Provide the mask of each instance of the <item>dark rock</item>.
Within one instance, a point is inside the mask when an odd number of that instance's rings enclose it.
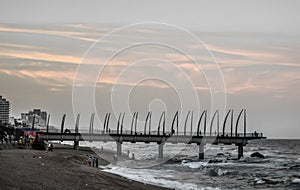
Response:
[[[274,185],[280,183],[280,181],[277,181],[269,179],[262,179],[268,184]]]
[[[300,165],[294,165],[289,168],[290,169],[300,169]]]
[[[211,163],[222,163],[224,161],[215,159],[214,160],[210,160],[208,161],[209,165]]]
[[[183,158],[177,157],[173,157],[175,158],[172,158],[166,161],[165,163],[169,164],[173,164],[180,163],[182,162]]]
[[[215,170],[211,169],[207,171],[206,174],[212,177],[214,177],[218,176],[218,174]]]
[[[265,156],[258,152],[256,152],[250,155],[252,157],[262,158],[265,158]]]

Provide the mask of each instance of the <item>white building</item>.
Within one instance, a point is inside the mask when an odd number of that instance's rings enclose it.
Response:
[[[10,104],[9,101],[4,98],[1,95],[0,97],[0,124],[8,124],[9,122]]]

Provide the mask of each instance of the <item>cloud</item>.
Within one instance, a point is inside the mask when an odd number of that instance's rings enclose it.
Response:
[[[22,50],[24,51],[16,51],[12,52],[8,51],[4,52],[5,51],[0,52],[0,57],[7,57],[17,59],[25,59],[41,61],[42,61],[61,62],[77,64],[79,64],[81,60],[81,58],[79,57],[68,55],[50,54],[50,53],[31,51],[26,51]]]
[[[3,25],[1,26],[0,24],[0,32],[17,33],[23,33],[36,34],[45,35],[58,36],[81,40],[90,42],[94,42],[97,40],[97,36],[96,38],[88,37],[86,36],[99,35],[99,33],[83,32],[61,30],[57,30],[49,29],[51,30],[37,29],[29,29],[24,27],[18,28],[20,27],[12,27]]]
[[[70,70],[57,71],[41,70],[23,70],[25,69],[19,70],[10,70],[0,69],[0,73],[1,71],[2,73],[13,77],[17,77],[22,79],[27,80],[28,78],[33,79],[38,83],[39,83],[46,86],[53,86],[60,87],[63,85],[71,86],[74,78],[75,72]]]
[[[0,43],[0,46],[7,48],[11,48],[24,49],[36,49],[37,47],[29,45],[20,44],[6,43]]]
[[[285,68],[290,67],[299,67],[295,52],[291,52],[291,48],[285,48],[284,46],[268,45],[268,48],[255,44],[250,47],[240,45],[241,49],[229,43],[214,43],[210,41],[207,46],[212,51],[221,67],[221,71],[224,75],[228,92],[234,94],[238,94],[242,92],[261,90],[271,92],[278,88],[279,83],[281,88],[289,89],[289,85],[284,85],[284,83],[289,83],[290,73],[286,71],[287,75],[282,71],[280,72],[278,68],[272,67],[266,68],[273,74],[279,72],[281,80],[284,78],[284,82],[278,81],[272,77],[257,74],[257,70],[261,73],[267,70],[259,68],[265,66],[280,66]],[[168,87],[151,80],[137,85],[128,79],[137,76],[148,76],[144,73],[151,72],[161,72],[167,75],[175,75],[172,80],[176,80],[180,81],[187,78],[195,82],[197,90],[208,90],[208,88],[202,72],[220,68],[215,64],[210,64],[213,58],[206,56],[189,55],[197,58],[198,66],[190,60],[190,57],[173,51],[167,50],[163,47],[152,46],[151,45],[143,47],[134,47],[121,53],[107,64],[101,76],[96,82],[101,83],[124,85],[136,85],[155,86],[159,88],[166,88]],[[25,69],[21,64],[5,68],[2,67],[0,71],[4,74],[19,77],[27,77],[43,81],[48,85],[52,82],[54,84],[64,83],[71,85],[75,75],[76,67],[81,61],[81,55],[71,47],[69,54],[62,53],[63,48],[56,48],[48,49],[43,46],[35,46],[18,43],[2,43],[1,45],[0,57],[7,59],[34,61],[43,63],[48,62],[47,66],[32,64],[24,61]],[[109,26],[80,24],[66,24],[64,25],[52,25],[49,30],[46,26],[39,27],[28,25],[11,25],[13,26],[0,25],[0,31],[10,33],[25,33],[58,36],[79,39],[86,41],[95,41],[96,36],[100,36],[113,27]],[[88,57],[84,60],[84,64],[98,65],[101,68],[108,60],[98,56],[98,51],[111,53],[115,51],[115,44],[120,42],[112,41],[104,41],[105,47],[96,51],[93,55]],[[116,80],[119,74],[125,69],[135,62],[149,57],[163,59],[170,62],[178,69],[183,71],[186,75],[178,74],[176,70],[166,63],[152,64],[141,63],[135,66],[133,70],[127,73],[128,78],[124,77]],[[199,50],[199,54],[207,51],[202,45],[188,44],[183,40],[181,44]],[[83,85],[92,85],[95,81],[90,80],[89,73],[82,75]],[[149,29],[142,29],[137,32],[147,35],[153,35],[151,34],[160,35],[156,32]],[[54,91],[60,89],[59,87],[51,87],[50,89]],[[130,36],[130,31],[124,32],[124,36]],[[85,46],[80,47],[82,52],[85,52]],[[138,39],[148,38],[141,35]],[[286,59],[290,57],[294,57],[294,59]],[[170,33],[171,37],[176,34]],[[198,51],[191,51],[197,54]],[[237,73],[244,73],[242,76]],[[300,75],[298,70],[295,72]],[[52,66],[55,62],[55,68]],[[221,34],[215,33],[216,36]]]
[[[271,47],[266,48],[268,49],[258,47],[256,50],[252,50],[252,47],[247,50],[243,49],[232,49],[230,46],[225,48],[221,48],[216,46],[210,46],[214,52],[227,54],[225,56],[215,55],[221,64],[228,66],[237,66],[235,67],[244,66],[258,66],[267,65],[273,66],[296,67],[300,67],[298,54],[291,49],[287,48],[281,49]],[[236,57],[232,57],[232,55]]]

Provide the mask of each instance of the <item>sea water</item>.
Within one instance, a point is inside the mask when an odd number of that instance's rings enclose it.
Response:
[[[249,142],[244,148],[244,157],[237,161],[237,147],[225,145],[206,145],[205,150],[205,160],[197,160],[198,150],[198,145],[168,144],[164,145],[164,154],[165,160],[162,161],[157,159],[158,153],[158,144],[147,144],[139,143],[133,144],[127,143],[123,143],[122,147],[124,153],[129,152],[135,154],[135,161],[128,160],[122,161],[106,166],[104,171],[120,175],[130,179],[138,181],[176,189],[278,189],[300,189],[300,140],[254,140]],[[111,143],[96,142],[90,143],[86,142],[84,146],[93,146],[98,148],[102,147],[106,149],[116,150],[116,143]],[[264,158],[253,158],[249,155],[257,151],[266,157]],[[215,163],[210,163],[210,160],[218,160],[221,162]]]

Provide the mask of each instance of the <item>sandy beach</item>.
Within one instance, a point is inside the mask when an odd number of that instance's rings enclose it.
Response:
[[[86,162],[87,155],[92,155],[94,152],[87,150],[80,150],[76,151],[71,149],[60,148],[54,149],[53,152],[24,149],[18,149],[10,145],[9,146],[3,145],[0,148],[0,183],[1,189],[126,189],[161,190],[166,188],[156,186],[133,181],[120,176],[111,174],[101,171],[101,169],[94,167],[90,167]],[[107,161],[99,159],[99,165],[106,165]]]

